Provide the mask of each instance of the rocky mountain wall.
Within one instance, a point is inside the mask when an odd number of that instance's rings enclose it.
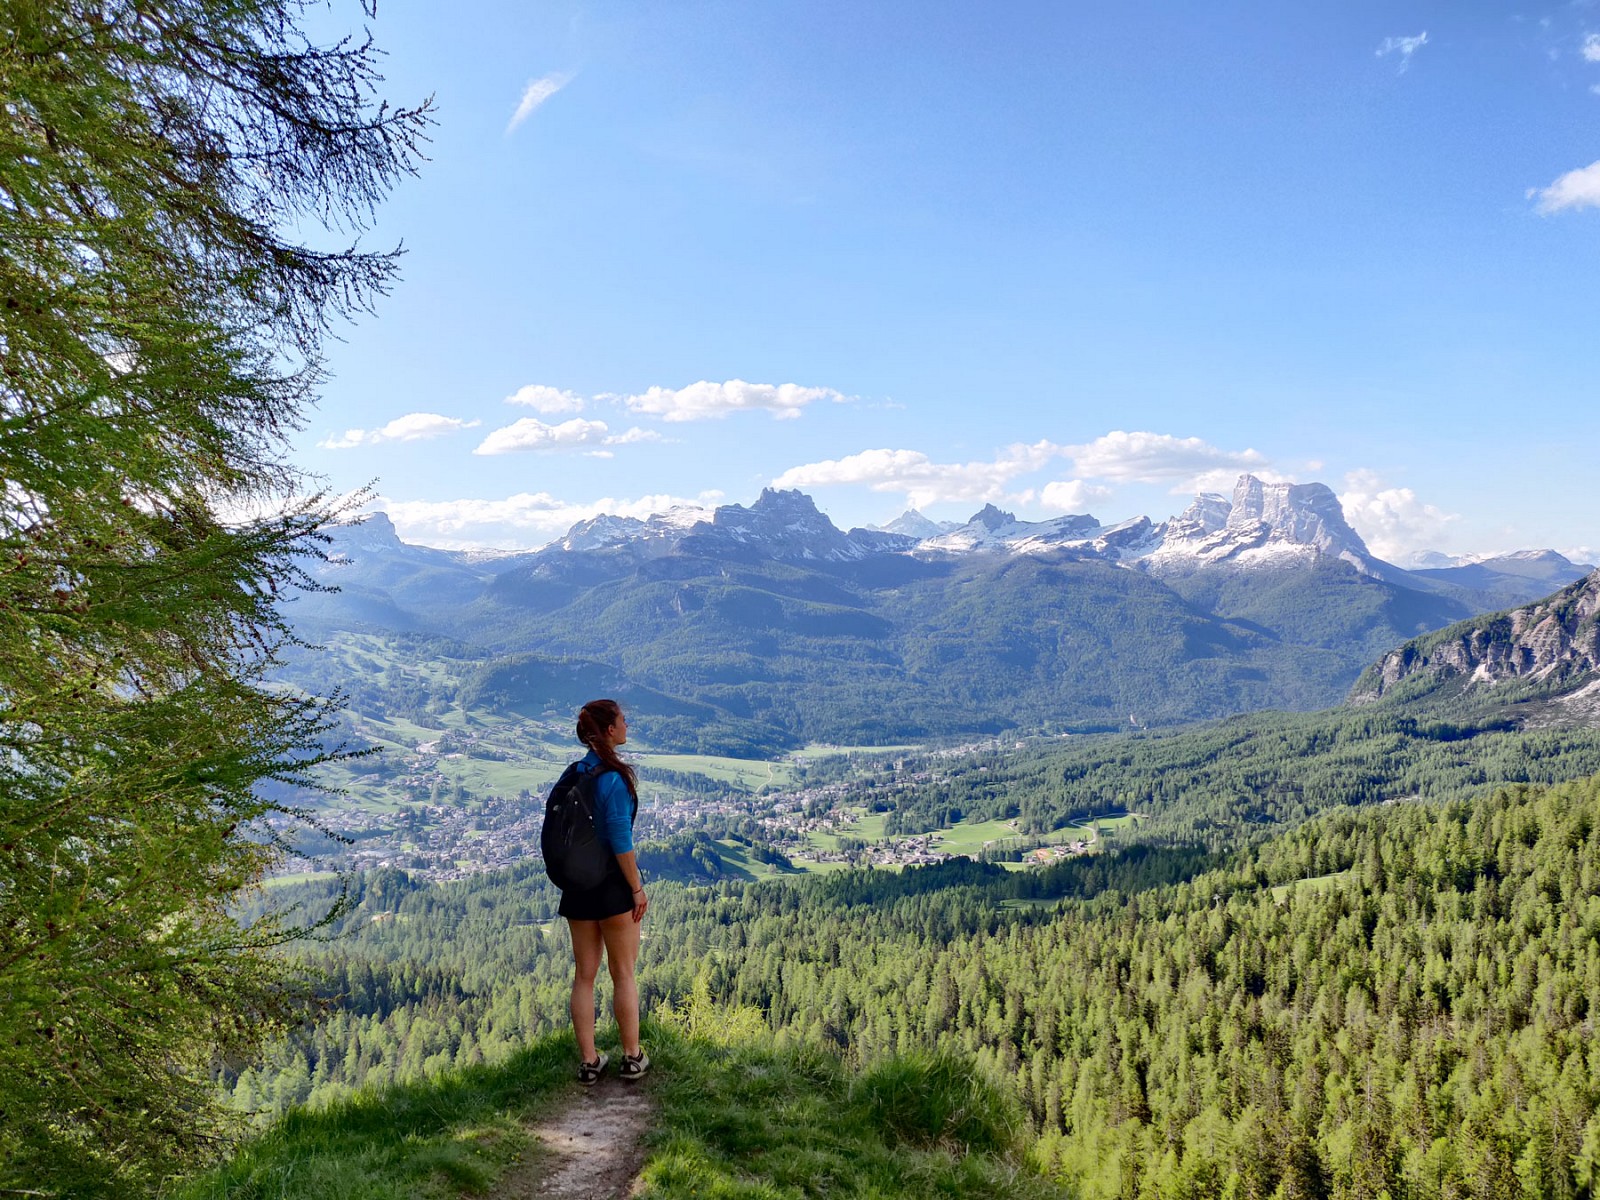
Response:
[[[1359,679],[1351,694],[1352,703],[1374,702],[1409,681],[1425,678],[1439,683],[1458,679],[1467,687],[1490,687],[1507,681],[1560,682],[1600,671],[1600,570],[1596,571],[1543,600],[1506,612],[1475,618],[1408,642],[1385,655]]]

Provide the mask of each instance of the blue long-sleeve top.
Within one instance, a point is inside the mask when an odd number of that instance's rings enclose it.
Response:
[[[615,855],[633,851],[632,827],[634,812],[633,801],[624,778],[617,771],[607,771],[598,778],[595,790],[595,823],[597,831]],[[592,749],[579,763],[584,771],[599,767],[601,760]]]

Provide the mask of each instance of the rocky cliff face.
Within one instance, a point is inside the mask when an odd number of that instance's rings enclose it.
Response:
[[[871,554],[901,552],[916,544],[914,537],[878,531],[854,529],[846,533],[838,530],[805,493],[768,489],[749,508],[736,504],[717,507],[711,518],[693,526],[678,545],[683,552],[709,555],[749,556],[787,561],[851,561]]]
[[[1325,484],[1266,483],[1248,473],[1238,479],[1231,502],[1216,494],[1202,494],[1186,511],[1161,526],[1161,540],[1146,562],[1157,573],[1179,572],[1225,563],[1240,566],[1269,566],[1326,556],[1343,560],[1363,573],[1383,577],[1386,567],[1371,556],[1360,536],[1347,523],[1337,497]]]
[[[1460,678],[1470,687],[1491,686],[1511,680],[1560,683],[1600,672],[1600,570],[1543,600],[1508,612],[1473,619],[1409,642],[1386,655],[1357,681],[1350,698],[1353,703],[1373,702],[1405,681],[1425,676],[1440,682]]]
[[[332,541],[329,548],[330,557],[346,556],[351,557],[360,553],[397,553],[409,548],[402,542],[390,517],[385,512],[374,512],[349,525],[338,527],[332,532]]]
[[[679,506],[643,519],[604,514],[575,525],[553,545],[565,552],[585,552],[610,551],[625,547],[633,549],[642,558],[668,553],[699,522],[712,520],[712,511],[699,507]]]

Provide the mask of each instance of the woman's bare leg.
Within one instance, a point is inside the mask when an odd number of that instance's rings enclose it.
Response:
[[[640,945],[640,924],[629,911],[598,922],[598,937],[604,941],[607,961],[613,985],[613,1012],[618,1024],[624,1055],[637,1055],[640,1051],[639,1027],[640,1017],[635,969]]]
[[[600,921],[575,920],[568,918],[576,969],[569,1004],[572,1022],[582,1062],[594,1062],[598,1056],[595,1044],[595,1014],[594,987],[601,959],[603,942]]]

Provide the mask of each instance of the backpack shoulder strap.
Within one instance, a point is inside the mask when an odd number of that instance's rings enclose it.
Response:
[[[599,781],[607,772],[620,774],[615,767],[600,761],[584,775],[584,781],[596,790],[592,793],[597,795]],[[630,825],[636,822],[638,809],[638,799],[630,793],[630,798],[632,802],[632,811],[630,815]]]

